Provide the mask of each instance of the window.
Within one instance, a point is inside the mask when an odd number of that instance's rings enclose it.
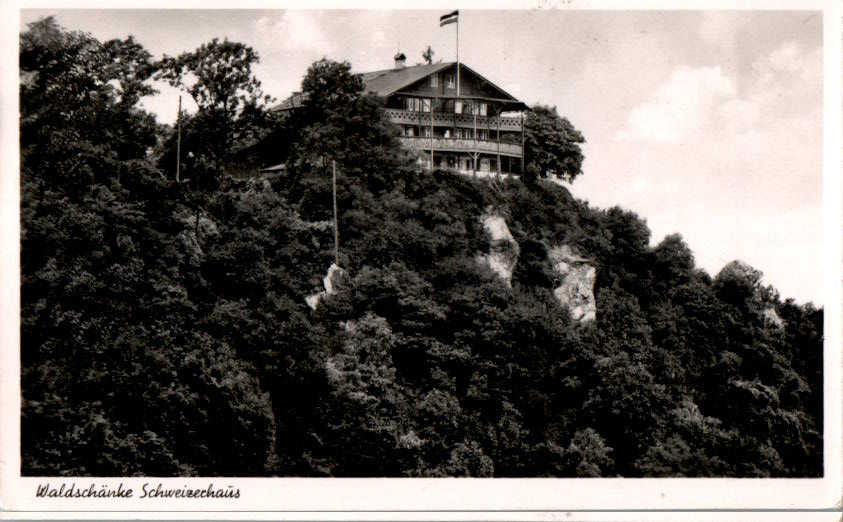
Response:
[[[429,112],[430,100],[423,100],[419,98],[407,97],[405,100],[404,108],[408,111],[418,112],[424,110],[425,112]],[[427,109],[422,109],[426,101]]]
[[[449,88],[455,88],[456,84],[455,83],[455,76],[453,73],[449,73],[446,77],[446,87]]]
[[[477,133],[478,133],[477,139],[482,140],[487,140],[489,139],[488,135],[488,131],[485,129],[478,129]]]
[[[431,131],[430,127],[426,126],[424,127],[422,127],[422,136],[425,137],[430,137],[431,135]]]
[[[460,100],[456,100],[455,103],[455,114],[462,114],[463,112],[463,102]]]
[[[430,76],[430,86],[433,87],[438,87],[439,82],[438,81],[438,74],[434,74]]]
[[[411,126],[408,126],[404,127],[404,136],[409,137],[413,137],[415,134],[415,128]]]
[[[479,113],[482,117],[487,115],[487,105],[484,101],[479,104]]]
[[[421,100],[421,108],[422,112],[430,112],[431,110],[431,100],[426,98]]]

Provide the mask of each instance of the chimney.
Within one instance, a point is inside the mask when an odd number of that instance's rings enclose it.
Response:
[[[401,69],[405,68],[406,62],[406,56],[402,53],[399,50],[399,53],[394,56],[395,64],[395,69]]]

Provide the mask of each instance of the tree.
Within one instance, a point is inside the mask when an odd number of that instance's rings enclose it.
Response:
[[[361,75],[351,73],[351,65],[347,62],[338,62],[324,58],[311,65],[302,81],[301,87],[306,99],[304,109],[305,118],[313,122],[318,121],[332,115],[337,111],[352,104],[360,98],[364,90],[364,86]]]
[[[669,234],[653,249],[653,263],[652,270],[655,282],[658,286],[658,290],[665,293],[670,292],[675,288],[690,281],[693,275],[695,263],[693,254],[680,234]]]
[[[724,302],[736,307],[743,315],[756,314],[760,313],[763,306],[763,287],[762,283],[763,273],[740,260],[734,260],[723,267],[713,281],[713,287],[718,297]]]
[[[426,63],[428,64],[432,64],[433,62],[433,58],[434,54],[435,54],[430,45],[428,45],[424,52],[423,50],[422,56]]]
[[[213,176],[218,190],[197,192],[193,201],[149,164],[146,141],[152,128],[135,104],[149,90],[150,57],[132,38],[102,43],[83,33],[68,33],[47,19],[21,36],[21,409],[22,471],[28,475],[286,475],[403,476],[822,475],[822,310],[785,301],[761,284],[761,272],[736,262],[714,279],[694,267],[693,253],[677,234],[652,247],[646,220],[625,209],[591,210],[558,184],[504,183],[494,191],[480,181],[450,173],[425,176],[395,142],[380,99],[367,93],[347,63],[315,62],[302,85],[306,102],[281,128],[302,163],[287,162],[293,175],[244,180]],[[546,252],[559,244],[574,247],[596,265],[597,321],[573,322],[551,293],[557,278]],[[476,258],[490,246],[479,216],[498,207],[522,249],[511,288]],[[337,160],[342,262],[350,277],[312,311],[303,298],[318,288],[333,251],[330,162],[309,163],[319,157]],[[186,162],[188,169],[214,171],[209,154],[222,110],[209,100],[219,86],[209,81],[206,107],[183,123],[182,146],[205,155]],[[261,131],[262,104],[247,104],[234,113],[233,149]],[[559,172],[532,161],[535,177]],[[768,311],[778,312],[782,325],[763,321]],[[195,220],[200,198],[205,216]]]
[[[392,359],[394,336],[387,321],[375,315],[368,314],[357,321],[348,321],[345,325],[347,336],[341,351],[327,360],[324,366],[332,397],[330,410],[326,418],[331,420],[326,442],[336,446],[337,474],[348,476],[372,476],[395,475],[395,470],[390,468],[396,464],[395,452],[405,431],[406,418],[399,411],[400,406],[406,403],[401,386],[396,384],[396,372]]]
[[[582,164],[584,160],[580,145],[585,143],[585,138],[567,119],[558,115],[555,107],[536,105],[527,114],[525,125],[525,158],[526,172],[525,181],[534,180],[536,175],[542,178],[553,176],[571,182],[582,173]]]
[[[360,75],[352,73],[350,63],[323,59],[311,64],[301,84],[304,104],[292,117],[289,126],[297,131],[299,138],[293,147],[291,164],[301,167],[308,165],[330,164],[329,159],[336,159],[343,169],[344,175],[353,172],[395,172],[397,165],[394,160],[403,154],[395,138],[396,130],[384,115],[382,98],[372,94],[364,94],[364,85]]]
[[[207,156],[218,174],[222,171],[223,163],[231,154],[236,146],[252,138],[253,123],[263,117],[265,105],[271,101],[271,97],[262,95],[261,82],[252,74],[252,66],[259,62],[259,55],[250,47],[241,43],[215,39],[192,52],[187,52],[175,57],[163,56],[157,77],[186,90],[196,102],[202,117],[206,145],[194,153]]]
[[[39,184],[51,180],[83,188],[95,178],[113,172],[114,161],[145,158],[148,147],[154,145],[157,128],[153,116],[136,108],[140,97],[156,92],[146,83],[155,69],[150,54],[131,37],[125,40],[112,40],[103,44],[87,33],[66,30],[57,24],[52,16],[27,25],[29,29],[20,35],[20,134],[22,170],[25,179],[31,172]]]

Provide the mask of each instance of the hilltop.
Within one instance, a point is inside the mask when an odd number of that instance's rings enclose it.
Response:
[[[22,86],[21,263],[22,474],[26,475],[379,476],[629,476],[812,477],[822,475],[822,311],[781,297],[751,266],[734,261],[713,277],[695,267],[693,254],[677,234],[650,248],[646,220],[620,208],[594,209],[551,181],[479,180],[445,171],[426,171],[398,143],[376,97],[328,89],[336,105],[317,97],[302,114],[273,124],[271,136],[284,136],[285,174],[241,180],[220,172],[221,149],[192,163],[189,182],[176,182],[170,166],[174,132],[149,125],[148,116],[113,96],[104,83],[85,82],[97,64],[68,64],[65,72],[86,88],[79,92],[56,88],[63,75],[35,76]],[[330,160],[336,161],[340,269],[323,281],[334,259]],[[51,51],[35,44],[21,47],[27,60],[37,53]],[[201,129],[202,117],[187,123],[188,129]],[[65,36],[71,44],[98,45]]]

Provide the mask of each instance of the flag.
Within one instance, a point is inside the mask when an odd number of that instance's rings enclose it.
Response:
[[[459,15],[458,9],[452,12],[444,15],[440,17],[440,27],[449,24],[458,22],[458,13]]]

